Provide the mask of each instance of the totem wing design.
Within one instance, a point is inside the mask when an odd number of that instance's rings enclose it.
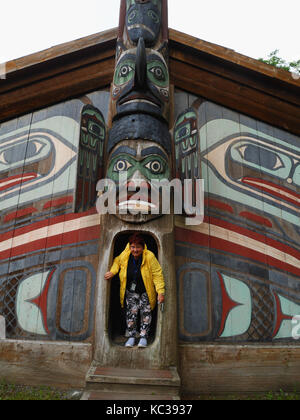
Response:
[[[175,158],[176,178],[181,180],[184,187],[184,180],[192,180],[192,189],[193,205],[195,205],[196,199],[196,180],[201,178],[200,153],[200,144],[197,115],[195,110],[191,107],[189,107],[179,114],[175,122],[173,137],[175,153]]]
[[[76,205],[76,212],[84,212],[94,206],[97,196],[96,189],[97,181],[103,177],[103,156],[104,144],[106,136],[106,127],[104,118],[102,114],[98,109],[91,105],[86,105],[82,111],[78,159],[77,180]]]

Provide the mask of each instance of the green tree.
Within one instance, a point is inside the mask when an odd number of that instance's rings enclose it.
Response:
[[[295,73],[296,75],[300,75],[300,60],[296,61],[288,62],[278,56],[279,50],[277,49],[269,54],[267,59],[259,58],[259,62],[260,61],[265,63],[287,71]]]

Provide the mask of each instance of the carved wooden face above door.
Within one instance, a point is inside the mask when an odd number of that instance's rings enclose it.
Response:
[[[162,191],[157,188],[155,181],[170,180],[170,158],[164,149],[158,144],[152,141],[142,140],[126,140],[119,143],[113,148],[109,157],[109,164],[107,172],[107,178],[115,182],[117,192],[116,196],[117,212],[117,217],[124,221],[138,223],[150,221],[162,215]]]

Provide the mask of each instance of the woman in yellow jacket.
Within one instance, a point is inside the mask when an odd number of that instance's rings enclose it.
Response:
[[[119,273],[120,283],[120,298],[121,306],[124,307],[124,301],[126,297],[126,321],[129,338],[124,346],[132,348],[135,344],[135,338],[137,331],[137,320],[139,310],[141,314],[140,339],[138,347],[146,347],[152,319],[152,312],[155,307],[157,299],[159,304],[164,302],[165,288],[165,283],[161,267],[154,254],[148,250],[143,238],[139,234],[135,234],[129,239],[129,243],[123,252],[115,259],[109,272],[105,274],[105,279],[109,280]]]

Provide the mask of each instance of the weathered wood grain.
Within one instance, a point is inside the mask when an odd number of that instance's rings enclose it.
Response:
[[[202,345],[179,345],[180,363],[180,374],[182,382],[182,391],[187,394],[220,394],[224,395],[237,394],[262,393],[270,391],[293,391],[300,388],[300,356],[299,347],[295,346],[265,345],[229,345],[206,344]]]
[[[80,388],[84,386],[85,382],[85,376],[92,360],[91,344],[73,343],[29,341],[4,340],[0,342],[0,378],[9,382],[19,384],[56,386],[64,388]]]

